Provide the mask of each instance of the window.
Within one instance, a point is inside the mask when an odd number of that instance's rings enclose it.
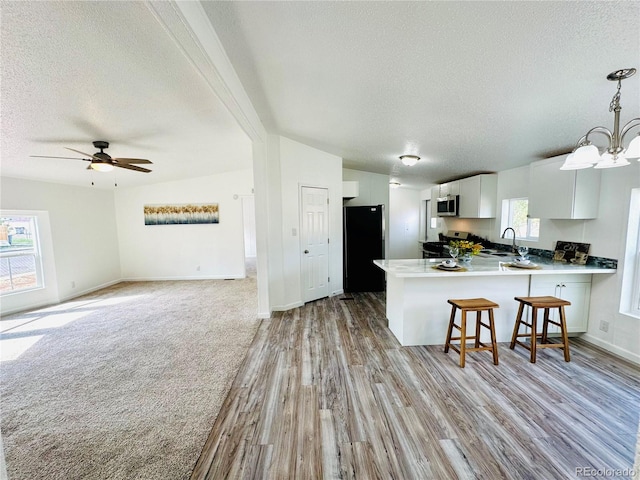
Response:
[[[623,276],[621,296],[620,311],[633,317],[640,318],[640,188],[632,189],[625,252],[623,267]]]
[[[537,241],[539,237],[540,219],[536,218],[529,218],[528,213],[528,198],[514,198],[512,199],[504,199],[502,205],[501,231],[508,227],[512,227],[516,233],[516,239],[533,241]]]
[[[43,287],[43,277],[37,227],[37,217],[26,215],[14,215],[0,217],[0,294],[4,295],[10,293]]]
[[[636,316],[640,317],[640,226],[637,230],[637,236],[635,250],[635,260],[634,265],[635,273],[634,284],[632,292],[632,298],[631,313]],[[640,212],[640,208],[637,208],[635,212],[631,212],[635,215],[638,216]]]

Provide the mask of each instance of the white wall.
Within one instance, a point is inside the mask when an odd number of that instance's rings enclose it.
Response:
[[[618,259],[618,272],[614,275],[594,275],[592,290],[588,331],[585,339],[640,364],[640,318],[633,317],[620,313],[620,301],[625,263],[627,228],[629,215],[640,215],[638,211],[630,212],[631,189],[640,188],[640,162],[632,161],[631,166],[603,170],[601,176],[600,205],[597,219],[584,222],[584,236],[592,245],[593,255]],[[600,330],[600,324],[603,320],[609,323],[608,333]]]
[[[362,206],[384,204],[388,211],[389,203],[389,176],[380,174],[349,169],[342,169],[342,179],[345,181],[359,181],[359,196],[352,199],[344,200],[344,206]]]
[[[327,188],[329,193],[329,274],[330,278],[329,287],[330,295],[342,293],[342,175],[341,158],[302,144],[284,137],[270,136],[268,152],[270,194],[270,219],[272,223],[269,230],[270,250],[269,266],[270,276],[270,295],[272,310],[283,310],[302,305],[303,301],[301,276],[302,272],[300,240],[300,187],[307,186]],[[276,195],[278,184],[280,188],[280,196]]]
[[[425,223],[426,234],[429,242],[439,241],[439,234],[446,230],[446,226],[443,219],[432,214],[432,218],[435,218],[435,228],[432,228],[430,223]],[[421,213],[421,222],[426,222],[426,211],[423,210],[422,206],[424,201],[429,201],[428,207],[433,213],[433,206],[431,202],[432,197],[431,193],[432,185],[428,188],[420,191]]]
[[[392,235],[390,229],[390,212],[389,176],[386,175],[349,169],[342,169],[342,181],[359,181],[359,196],[352,199],[343,199],[343,206],[350,206],[384,205],[385,211],[385,224],[386,230],[385,253],[385,258],[389,258],[390,252],[390,243],[389,239]]]
[[[211,279],[244,278],[244,237],[241,196],[251,194],[253,183],[253,172],[249,169],[192,179],[117,190],[115,194],[115,204],[120,252],[120,263],[123,279],[132,280],[195,279],[206,278]],[[149,204],[183,204],[188,203],[219,203],[220,224],[175,225],[144,225],[143,206]]]
[[[422,250],[419,241],[420,210],[420,191],[406,188],[396,188],[389,191],[389,220],[388,237],[389,249],[387,258],[392,259],[415,258],[422,258]]]
[[[2,208],[10,210],[36,210],[48,212],[55,269],[55,279],[52,284],[50,276],[44,280],[49,286],[45,291],[10,296],[2,299],[3,313],[55,303],[120,281],[120,261],[116,231],[115,213],[113,195],[111,191],[10,178],[0,178]]]

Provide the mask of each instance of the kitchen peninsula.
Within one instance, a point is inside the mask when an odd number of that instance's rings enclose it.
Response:
[[[450,313],[449,299],[484,297],[499,304],[501,308],[495,309],[495,328],[498,343],[510,341],[518,306],[514,296],[554,295],[569,300],[573,304],[567,308],[567,323],[569,333],[585,332],[588,315],[592,274],[614,274],[617,269],[597,266],[568,264],[531,256],[535,268],[521,268],[510,266],[513,258],[497,257],[475,257],[471,263],[458,271],[446,271],[436,268],[443,259],[374,260],[374,264],[386,272],[387,277],[386,298],[386,314],[390,329],[403,346],[444,344]]]

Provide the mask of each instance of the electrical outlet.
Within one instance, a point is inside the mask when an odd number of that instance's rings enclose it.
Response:
[[[71,287],[72,289],[76,287],[75,281],[71,281]]]
[[[609,326],[609,322],[602,320],[601,319],[600,326],[600,330],[604,332],[608,332]]]
[[[196,268],[196,271],[200,271],[201,269],[202,268],[198,265]]]

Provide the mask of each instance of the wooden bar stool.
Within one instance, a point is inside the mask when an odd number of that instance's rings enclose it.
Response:
[[[570,362],[570,357],[565,313],[564,307],[572,304],[568,301],[551,296],[540,296],[538,297],[514,297],[515,300],[519,302],[519,307],[510,345],[510,349],[514,349],[516,343],[530,350],[531,354],[530,359],[531,364],[536,362],[536,352],[537,348],[562,348],[564,351],[564,358],[566,362]],[[562,343],[547,343],[548,327],[549,323],[560,327]],[[544,309],[544,316],[542,332],[537,334],[537,315],[539,309]],[[526,318],[524,321],[522,318],[525,305],[532,308],[531,323],[527,323]],[[557,308],[559,313],[559,321],[554,321],[549,318],[550,312],[552,308]],[[520,334],[519,330],[521,323],[530,329],[530,332]],[[518,340],[519,337],[526,337],[530,338],[530,345]],[[542,343],[536,342],[539,337]]]
[[[488,350],[492,352],[493,356],[493,363],[498,366],[498,354],[495,331],[493,309],[499,307],[499,305],[484,298],[475,298],[471,299],[450,299],[446,301],[452,306],[444,352],[447,353],[450,347],[460,354],[460,367],[464,369],[465,363],[465,352]],[[476,311],[476,317],[475,336],[467,336],[467,332],[466,321],[467,313]],[[489,329],[491,338],[491,345],[487,345],[480,342],[480,331],[481,326]],[[459,327],[455,322],[455,317],[457,308],[461,311],[461,321]],[[482,322],[481,315],[482,311],[487,311],[489,320],[488,324]],[[453,327],[460,330],[460,337],[452,337]],[[474,340],[474,347],[468,347],[466,345],[467,340]],[[452,340],[460,340],[459,346],[451,343]]]

